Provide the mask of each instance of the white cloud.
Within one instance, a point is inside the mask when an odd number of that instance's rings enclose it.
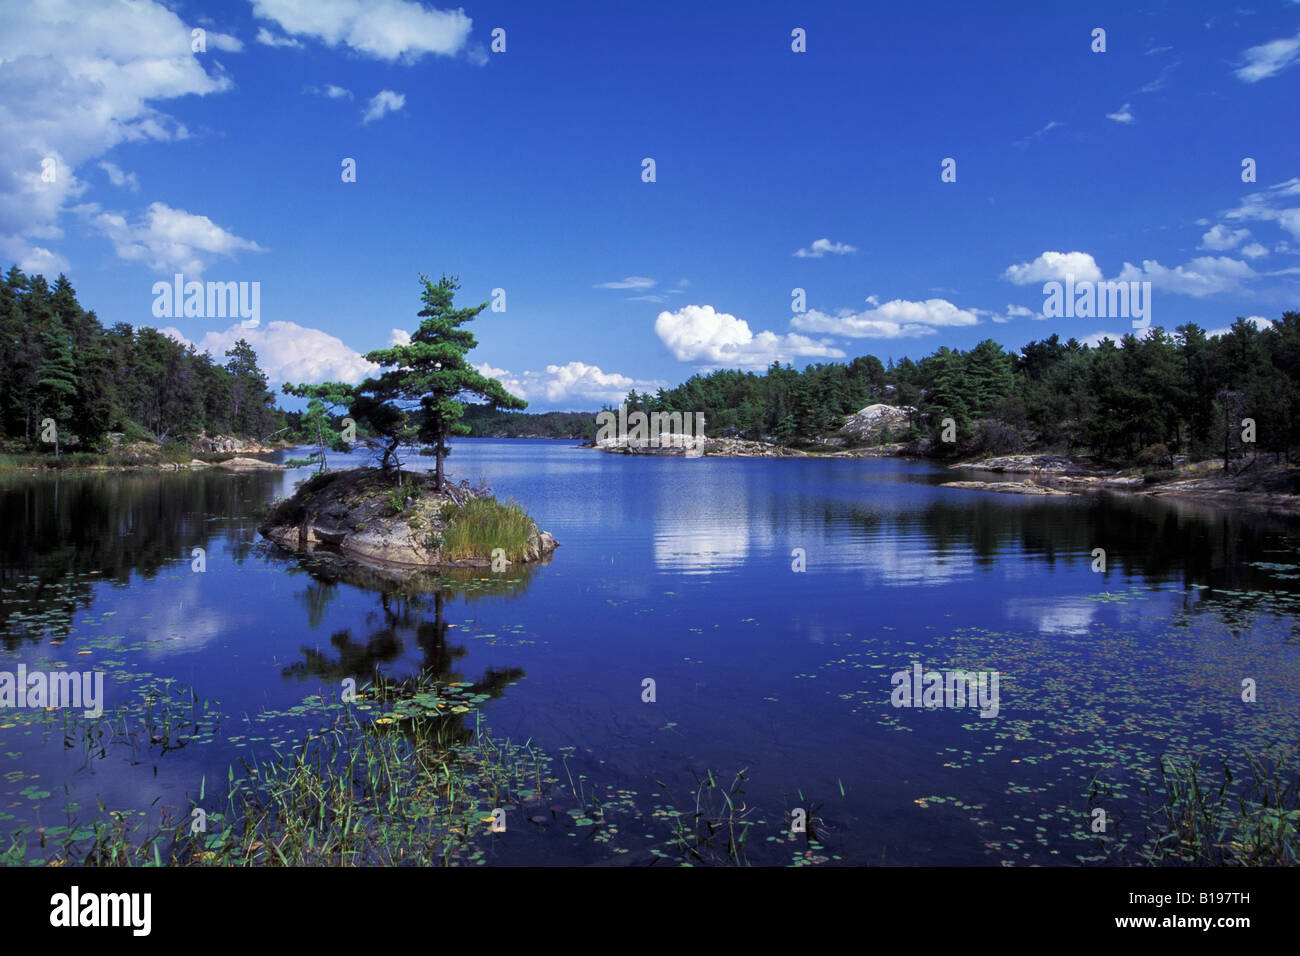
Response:
[[[194,345],[218,359],[241,338],[249,342],[258,355],[258,363],[272,384],[335,381],[356,383],[379,370],[378,366],[365,360],[361,354],[348,347],[338,338],[320,330],[301,326],[293,322],[276,320],[252,329],[235,324],[222,331],[208,331]],[[185,345],[191,344],[183,333],[173,326],[158,330]]]
[[[1267,190],[1247,195],[1237,207],[1224,213],[1223,217],[1231,220],[1272,221],[1291,234],[1292,238],[1300,239],[1300,205],[1290,205],[1300,199],[1300,176],[1271,186]]]
[[[1158,327],[1152,326],[1142,330],[1128,330],[1124,332],[1096,332],[1077,340],[1082,344],[1092,348],[1099,345],[1103,339],[1109,339],[1121,348],[1123,339],[1126,334],[1132,334],[1139,339],[1144,339],[1151,335]]]
[[[411,340],[410,332],[400,329],[391,329],[389,346],[405,346],[410,344]]]
[[[1195,258],[1187,263],[1170,269],[1153,260],[1143,260],[1141,269],[1126,261],[1117,278],[1121,281],[1151,281],[1153,288],[1199,298],[1221,292],[1238,289],[1243,280],[1257,277],[1257,273],[1246,263],[1226,257],[1207,257]]]
[[[852,254],[857,251],[855,247],[844,243],[833,242],[825,237],[814,241],[810,247],[798,249],[793,255],[802,258],[820,258],[827,254],[840,255]]]
[[[1232,230],[1219,223],[1203,235],[1200,248],[1215,251],[1225,251],[1234,248],[1250,236],[1250,229]]]
[[[256,41],[260,44],[270,47],[277,48],[301,48],[302,44],[298,41],[290,37],[285,37],[273,34],[264,27],[260,27],[256,36]]]
[[[1242,247],[1241,254],[1252,259],[1261,258],[1268,255],[1268,249],[1259,243],[1251,243]]]
[[[139,192],[139,182],[135,173],[126,173],[113,163],[106,161],[101,161],[98,165],[107,175],[111,184],[117,187],[124,187],[133,192]]]
[[[656,284],[655,280],[640,276],[630,276],[620,280],[607,282],[594,285],[593,288],[612,289],[627,289],[642,290],[651,288]]]
[[[1064,124],[1054,120],[1049,122],[1038,130],[1022,139],[1013,143],[1015,147],[1023,148],[1033,141],[1038,140],[1053,129],[1063,126]]]
[[[431,9],[407,0],[253,0],[253,11],[258,18],[274,22],[288,34],[315,38],[330,46],[345,45],[356,52],[378,59],[413,63],[426,54],[454,55],[466,45],[473,23],[461,8],[451,11]]]
[[[660,294],[650,294],[648,295],[636,296],[628,297],[628,301],[648,301],[661,304],[667,301],[666,295]]]
[[[858,338],[900,338],[933,334],[940,327],[958,327],[978,324],[979,319],[974,310],[961,309],[946,299],[935,298],[922,301],[893,300],[880,304],[874,295],[867,300],[873,307],[856,313],[844,310],[833,316],[814,309],[796,316],[791,321],[791,327],[805,331],[827,333],[840,336]]]
[[[993,322],[1003,323],[1011,321],[1017,318],[1027,318],[1039,319],[1043,318],[1041,312],[1036,312],[1023,306],[1008,304],[1004,316],[1001,317],[994,315]]]
[[[227,52],[241,52],[244,44],[238,38],[228,34],[207,32],[205,42],[207,47]]]
[[[1300,33],[1297,36],[1275,40],[1247,49],[1243,54],[1245,63],[1235,71],[1235,75],[1244,82],[1254,83],[1274,75],[1294,64],[1300,56]]]
[[[163,5],[147,0],[126,4],[107,4],[94,0],[64,0],[58,3],[6,5],[0,40],[0,202],[0,246],[11,259],[29,261],[58,255],[31,241],[61,237],[57,220],[68,202],[80,196],[88,186],[76,176],[77,168],[102,156],[118,143],[180,139],[189,135],[183,126],[151,105],[157,101],[224,91],[233,85],[227,77],[205,73],[204,64],[211,61],[190,52],[190,27]],[[56,182],[41,182],[41,163],[44,158],[55,159]]]
[[[1261,331],[1270,327],[1274,324],[1272,320],[1262,316],[1248,316],[1245,321],[1254,324],[1257,329]],[[1213,337],[1226,335],[1231,333],[1231,326],[1206,331],[1207,337]]]
[[[304,87],[304,92],[332,99],[353,99],[353,94],[349,89],[332,84],[327,84],[323,87],[311,85]]]
[[[34,245],[12,237],[0,237],[0,251],[3,257],[13,261],[21,270],[29,275],[39,274],[50,277],[69,270],[70,266],[67,260],[62,256],[45,247]]]
[[[388,113],[400,110],[405,106],[405,95],[385,89],[372,97],[363,116],[363,125],[381,118]]]
[[[1106,118],[1122,124],[1129,125],[1135,123],[1135,117],[1131,110],[1131,105],[1126,102],[1123,106],[1114,112],[1106,114]]]
[[[127,261],[144,263],[152,269],[167,272],[181,271],[195,280],[219,258],[234,258],[239,252],[264,252],[257,243],[240,237],[215,224],[207,217],[172,208],[160,201],[149,205],[142,219],[131,225],[121,213],[103,211],[96,203],[77,207],[92,225],[111,240],[119,257]]]
[[[774,361],[789,361],[796,357],[841,358],[845,353],[827,343],[792,333],[781,335],[768,331],[754,333],[746,321],[730,314],[717,312],[711,305],[687,305],[675,311],[662,311],[655,321],[655,332],[678,360],[712,366],[764,367]]]
[[[485,363],[474,367],[484,376],[498,380],[508,391],[531,402],[543,401],[549,404],[578,400],[599,403],[620,401],[632,388],[644,389],[663,386],[658,382],[639,381],[622,374],[603,371],[600,367],[577,361],[571,361],[563,365],[547,365],[544,371],[525,371],[517,375]]]
[[[1063,281],[1070,275],[1076,280],[1099,281],[1102,277],[1102,272],[1091,254],[1077,251],[1066,253],[1046,251],[1031,262],[1007,267],[1002,276],[1016,285],[1029,285],[1049,281]]]

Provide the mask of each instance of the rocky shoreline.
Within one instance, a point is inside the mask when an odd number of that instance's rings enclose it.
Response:
[[[474,499],[488,497],[463,484],[438,491],[432,475],[406,472],[399,485],[393,475],[370,467],[317,474],[303,484],[293,496],[278,503],[259,526],[260,534],[286,550],[301,554],[321,549],[368,566],[432,570],[441,568],[494,567],[499,570],[514,563],[507,555],[494,562],[491,553],[452,558],[447,551],[445,537],[449,527],[448,506],[453,513]],[[526,543],[514,559],[526,564],[548,561],[558,545],[552,536],[532,524]]]
[[[1143,473],[1131,471],[1106,471],[1085,460],[1056,455],[1014,455],[959,463],[948,466],[955,470],[1030,475],[1022,480],[985,481],[961,480],[943,483],[944,487],[1030,495],[1077,495],[1108,492],[1122,492],[1149,497],[1197,501],[1222,506],[1247,507],[1300,515],[1300,468],[1253,463],[1233,475],[1223,472],[1221,459],[1180,465],[1171,478],[1149,483]]]

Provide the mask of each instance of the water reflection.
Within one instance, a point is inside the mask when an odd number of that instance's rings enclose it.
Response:
[[[284,677],[340,685],[347,678],[370,683],[377,698],[391,702],[426,700],[431,691],[454,687],[449,705],[463,699],[478,703],[499,699],[508,687],[526,676],[520,667],[487,667],[475,680],[467,680],[459,667],[469,648],[451,643],[445,611],[449,601],[474,596],[518,596],[528,587],[534,569],[526,566],[512,571],[508,577],[484,580],[482,570],[468,569],[433,576],[395,577],[392,572],[362,567],[320,551],[299,559],[299,570],[311,579],[298,596],[314,628],[324,619],[324,611],[342,587],[349,586],[373,593],[376,603],[365,634],[346,627],[329,634],[329,648],[301,646],[302,659],[283,669]],[[432,709],[418,711],[441,722],[438,738],[445,741],[466,740],[473,732],[464,726],[465,717]],[[414,663],[406,662],[408,647],[419,651]]]
[[[189,565],[193,547],[211,550],[215,541],[223,542],[222,554],[237,564],[245,561],[255,543],[254,516],[282,483],[282,475],[272,472],[229,473],[213,471],[169,473],[130,472],[6,478],[0,481],[0,523],[6,531],[0,546],[0,633],[8,651],[52,633],[65,633],[78,609],[89,606],[96,586],[105,581],[127,586],[133,575],[149,580],[171,565]]]

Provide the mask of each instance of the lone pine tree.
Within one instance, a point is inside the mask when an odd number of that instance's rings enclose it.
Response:
[[[422,321],[407,343],[369,352],[364,358],[380,366],[383,371],[353,387],[335,381],[318,385],[284,385],[285,393],[320,399],[330,406],[346,405],[351,415],[379,437],[383,445],[381,467],[385,470],[399,467],[398,448],[417,441],[435,448],[437,490],[445,489],[444,460],[450,452],[448,441],[451,436],[470,434],[470,428],[460,422],[465,408],[459,397],[468,394],[485,398],[493,408],[525,409],[528,402],[507,392],[498,381],[485,377],[470,365],[465,355],[478,345],[472,333],[461,326],[477,317],[490,303],[459,309],[453,306],[454,293],[460,288],[458,278],[444,275],[436,284],[421,273],[423,309],[418,313]]]

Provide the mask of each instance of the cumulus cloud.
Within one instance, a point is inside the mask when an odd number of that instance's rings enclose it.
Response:
[[[655,333],[678,360],[712,366],[764,367],[774,361],[789,361],[797,357],[840,358],[845,354],[828,343],[792,333],[778,334],[768,331],[754,333],[746,321],[730,314],[718,312],[710,305],[687,305],[675,311],[662,311],[655,321]]]
[[[1234,248],[1250,236],[1250,229],[1233,230],[1219,223],[1203,235],[1200,248],[1215,251],[1225,251]]]
[[[59,238],[58,218],[65,206],[88,188],[75,171],[122,142],[167,141],[188,136],[184,127],[152,105],[157,101],[222,92],[232,86],[229,78],[205,72],[206,59],[191,54],[189,26],[162,4],[145,0],[129,4],[105,4],[96,0],[68,0],[55,4],[8,4],[0,39],[0,181],[0,250],[19,262],[62,259],[47,248],[32,241]],[[54,160],[55,182],[42,182],[41,172],[43,159]]]
[[[389,347],[410,345],[411,340],[410,333],[401,329],[392,329],[390,334]]]
[[[405,96],[388,89],[384,89],[372,97],[363,116],[363,125],[381,118],[390,112],[394,112],[403,109],[405,102]]]
[[[427,54],[454,55],[464,47],[470,35],[472,22],[462,9],[450,10],[431,9],[407,0],[253,0],[253,11],[257,18],[273,22],[288,35],[310,37],[331,46],[343,45],[359,53],[377,59],[413,63]]]
[[[1082,344],[1089,347],[1097,347],[1103,340],[1108,339],[1114,342],[1116,346],[1122,347],[1122,342],[1125,335],[1131,334],[1139,339],[1143,339],[1153,334],[1158,327],[1153,326],[1142,330],[1131,330],[1124,332],[1108,332],[1100,331],[1077,339]]]
[[[572,361],[562,365],[547,365],[544,371],[527,371],[517,374],[484,363],[474,367],[484,376],[498,380],[509,391],[532,402],[542,401],[549,404],[578,400],[595,403],[618,402],[633,388],[645,389],[663,386],[661,382],[640,381],[619,373],[605,372],[598,366]]]
[[[1154,260],[1143,260],[1141,267],[1125,262],[1117,278],[1121,281],[1150,281],[1153,288],[1199,298],[1221,292],[1237,290],[1243,280],[1257,277],[1257,273],[1245,262],[1227,257],[1207,257],[1197,258],[1171,269]]]
[[[1300,57],[1300,33],[1293,37],[1282,38],[1249,48],[1242,55],[1244,62],[1235,72],[1238,79],[1248,83],[1254,83],[1277,74],[1295,63]]]
[[[209,331],[192,344],[218,359],[242,337],[257,351],[259,365],[266,374],[270,383],[341,381],[353,384],[378,371],[378,366],[365,360],[360,353],[348,347],[338,338],[320,330],[301,326],[291,321],[269,321],[265,327],[248,328],[236,323],[221,331]],[[176,327],[168,327],[158,330],[186,346],[192,342]]]
[[[150,203],[142,219],[130,224],[122,213],[101,210],[95,203],[77,207],[90,223],[113,243],[118,256],[124,260],[142,263],[155,270],[170,272],[180,271],[196,279],[218,259],[235,257],[240,252],[264,252],[257,243],[240,237],[215,224],[208,217],[173,208],[161,202]]]
[[[796,250],[794,256],[802,258],[821,258],[827,254],[844,255],[855,253],[857,248],[845,243],[833,242],[825,237],[814,241],[810,247]]]
[[[1135,123],[1135,118],[1132,112],[1130,104],[1126,103],[1123,106],[1114,112],[1106,114],[1106,118],[1121,124],[1129,125]]]
[[[1004,316],[993,315],[993,321],[999,323],[1005,323],[1017,318],[1030,318],[1039,319],[1043,318],[1040,312],[1036,312],[1023,306],[1008,304]]]
[[[1272,320],[1262,316],[1248,316],[1245,321],[1253,324],[1258,330],[1262,331],[1270,327],[1274,324]],[[1228,335],[1232,331],[1230,326],[1207,331],[1207,337],[1212,337]]]
[[[1260,258],[1268,255],[1268,249],[1259,243],[1255,242],[1242,247],[1241,254],[1251,259]]]
[[[1051,281],[1064,281],[1071,274],[1076,281],[1099,281],[1102,277],[1102,272],[1091,254],[1078,251],[1064,253],[1053,251],[1045,251],[1031,262],[1007,267],[1002,276],[1016,285],[1028,285]]]
[[[790,326],[803,331],[819,332],[854,338],[898,338],[934,334],[938,327],[958,327],[978,324],[979,320],[975,310],[961,309],[946,299],[934,298],[921,301],[893,300],[881,304],[873,297],[867,300],[873,307],[856,313],[845,310],[833,316],[813,309],[794,317]]]
[[[596,284],[592,288],[613,289],[617,290],[626,289],[642,290],[651,288],[657,284],[653,279],[640,276],[630,276],[625,279]]]

